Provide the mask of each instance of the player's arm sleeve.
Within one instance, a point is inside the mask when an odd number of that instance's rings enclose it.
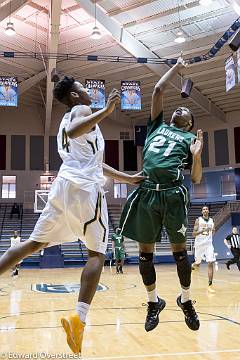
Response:
[[[152,121],[151,116],[150,116],[148,121],[147,124],[147,137],[151,135],[159,126],[163,124],[164,120],[163,116],[163,112],[161,112],[157,117],[156,119]]]

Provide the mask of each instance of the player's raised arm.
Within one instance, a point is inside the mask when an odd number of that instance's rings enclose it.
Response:
[[[124,183],[125,182],[126,182],[133,185],[136,184],[138,184],[146,178],[145,176],[139,175],[139,173],[132,175],[119,171],[115,169],[104,163],[103,164],[103,171],[104,175]]]
[[[203,134],[202,130],[198,130],[197,133],[197,137],[192,143],[190,147],[190,150],[192,154],[192,159],[193,159],[191,171],[191,179],[193,183],[198,184],[201,182],[202,176],[202,166],[201,155],[203,147]]]
[[[109,96],[106,106],[102,109],[92,114],[90,107],[85,105],[78,106],[72,113],[71,124],[67,130],[67,134],[69,138],[76,138],[86,133],[90,132],[95,125],[100,122],[114,111],[115,107],[120,101],[120,95],[118,90],[113,89]]]
[[[165,90],[169,85],[171,81],[181,69],[186,67],[186,64],[181,56],[179,58],[176,64],[171,68],[169,70],[165,75],[164,74],[155,86],[154,89],[152,96],[151,114],[151,118],[153,122],[163,110],[163,95]]]

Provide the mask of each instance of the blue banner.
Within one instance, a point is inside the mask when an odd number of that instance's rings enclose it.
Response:
[[[89,92],[89,95],[91,98],[92,103],[91,106],[92,109],[101,109],[105,107],[106,100],[105,99],[105,80],[87,79],[85,81],[85,85]]]
[[[121,109],[124,110],[141,110],[141,92],[140,81],[121,81]]]
[[[8,106],[17,107],[18,103],[18,85],[17,78],[15,77],[0,76],[0,106]]]

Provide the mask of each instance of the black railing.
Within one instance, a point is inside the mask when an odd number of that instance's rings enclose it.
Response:
[[[22,234],[23,217],[23,205],[21,205],[20,216],[20,230],[19,228],[20,238]]]
[[[81,241],[82,240],[78,239],[79,248],[81,252],[82,261],[84,262],[85,261],[84,257],[83,252]]]
[[[2,239],[2,234],[4,226],[5,216],[6,218],[7,205],[5,204],[6,205],[1,205],[1,208],[4,207],[4,213],[3,214],[1,227],[0,234],[0,239]]]

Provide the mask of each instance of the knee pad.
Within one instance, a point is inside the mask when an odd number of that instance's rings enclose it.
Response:
[[[178,275],[180,282],[183,287],[187,288],[190,286],[191,280],[191,264],[188,257],[186,249],[182,251],[173,253],[174,258],[177,265],[177,269]]]
[[[148,286],[154,284],[156,281],[156,274],[155,269],[153,263],[153,253],[147,253],[141,252],[139,258],[139,267],[140,273],[142,277],[144,285]]]
[[[176,264],[183,262],[186,259],[188,259],[187,251],[185,250],[177,252],[173,252],[173,254]]]

